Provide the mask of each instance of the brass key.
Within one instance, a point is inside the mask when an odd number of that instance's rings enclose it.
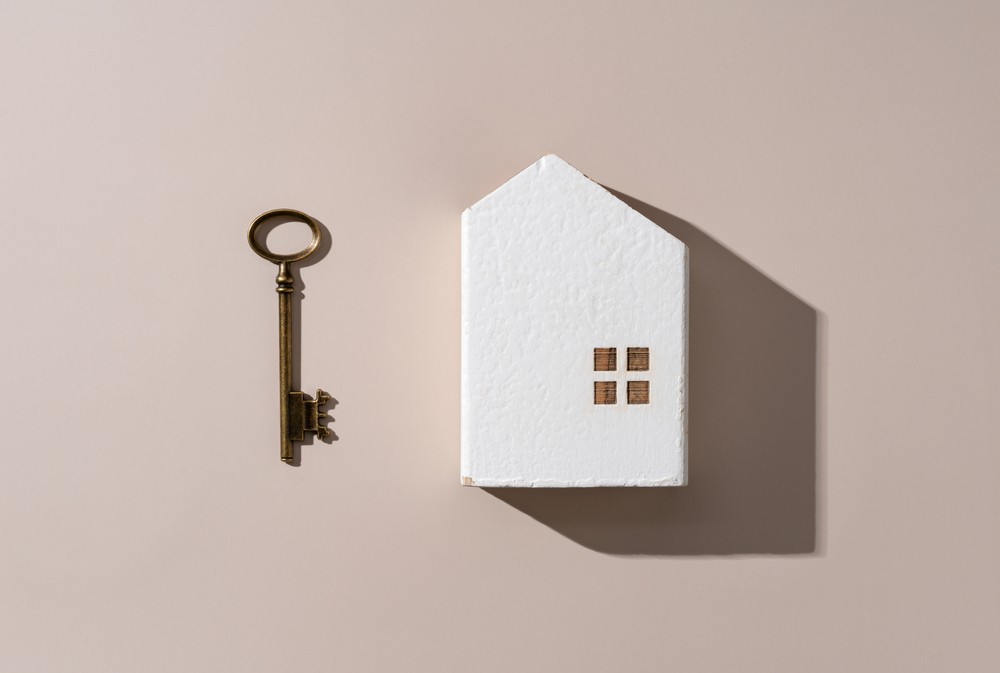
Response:
[[[305,400],[303,392],[291,391],[292,359],[291,295],[295,278],[291,275],[290,263],[305,259],[317,249],[321,240],[321,231],[315,220],[304,213],[290,209],[277,209],[263,213],[249,226],[248,239],[250,246],[260,257],[279,265],[279,270],[276,279],[279,302],[279,387],[281,450],[281,460],[287,462],[293,461],[293,440],[303,440],[305,431],[315,432],[321,439],[329,435],[330,431],[318,423],[327,415],[318,409],[327,403],[331,398],[318,388],[315,400]],[[308,247],[298,253],[287,255],[272,254],[257,242],[256,233],[261,224],[268,219],[283,216],[307,224],[312,232],[312,239]]]

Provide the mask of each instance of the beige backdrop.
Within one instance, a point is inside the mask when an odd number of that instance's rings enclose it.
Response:
[[[252,2],[8,2],[0,10],[0,195],[4,293],[0,343],[0,670],[13,672],[532,671],[994,671],[1000,669],[1000,545],[998,472],[1000,180],[1000,7],[994,2]],[[555,152],[687,242],[692,249],[690,486],[673,490],[559,492],[489,491],[459,486],[459,213],[544,153]],[[275,267],[250,252],[244,232],[255,215],[277,206],[302,209],[323,221],[332,241],[325,259],[300,270],[301,385],[333,393],[336,441],[306,443],[297,468],[278,461]],[[303,235],[290,224],[267,239],[289,251]]]

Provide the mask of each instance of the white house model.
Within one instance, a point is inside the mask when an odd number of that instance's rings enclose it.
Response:
[[[463,485],[502,487],[678,486],[687,483],[686,399],[688,260],[686,246],[555,155],[548,154],[462,213],[462,379],[461,476]]]

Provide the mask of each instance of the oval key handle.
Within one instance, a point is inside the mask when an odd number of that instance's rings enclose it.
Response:
[[[311,217],[303,212],[292,209],[276,209],[264,213],[255,219],[248,229],[248,239],[250,247],[261,257],[276,264],[289,263],[303,260],[314,252],[318,247],[321,241],[321,231],[316,221]],[[259,227],[268,219],[282,216],[288,217],[295,221],[299,221],[308,225],[312,233],[311,243],[301,252],[285,255],[278,255],[270,252],[257,241],[256,234]]]

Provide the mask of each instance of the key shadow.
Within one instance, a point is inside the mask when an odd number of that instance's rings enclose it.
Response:
[[[304,260],[291,264],[290,272],[294,279],[294,290],[291,294],[292,350],[292,389],[297,391],[302,390],[301,385],[301,328],[302,304],[305,294],[306,284],[301,276],[300,271],[323,260],[332,249],[332,237],[327,227],[319,220],[314,218],[321,232],[321,241],[315,252]],[[266,241],[269,234],[275,229],[283,224],[300,221],[291,217],[280,216],[270,218],[260,225],[257,231],[257,241]],[[301,447],[314,445],[316,434],[306,433],[305,440],[294,442],[293,449],[293,459],[285,464],[297,467],[301,465]],[[327,412],[327,417],[321,420],[321,425],[327,426],[335,420],[330,414],[339,402],[331,396],[330,400],[321,411]],[[327,427],[330,433],[320,441],[329,445],[340,439],[331,428]],[[304,399],[309,400],[316,399],[308,393],[304,393]],[[330,395],[330,391],[324,389],[325,394]]]
[[[610,188],[614,195],[688,246],[690,259],[689,370],[689,485],[658,488],[484,488],[487,492],[579,544],[596,551],[620,555],[812,554],[817,552],[817,390],[819,313],[690,223]]]

